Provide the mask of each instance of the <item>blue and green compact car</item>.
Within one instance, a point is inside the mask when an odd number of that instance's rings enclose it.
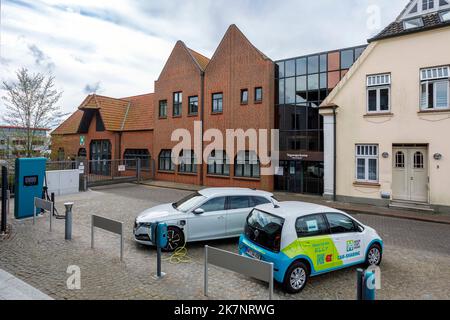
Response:
[[[374,229],[364,225],[346,213],[324,206],[300,202],[279,202],[257,206],[247,217],[244,234],[240,236],[239,247],[239,253],[245,256],[274,263],[274,278],[277,282],[282,283],[286,291],[290,293],[298,293],[304,288],[309,277],[360,264],[377,265],[381,264],[383,249],[383,241]]]

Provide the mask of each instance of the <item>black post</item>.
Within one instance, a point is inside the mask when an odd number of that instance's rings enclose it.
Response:
[[[51,194],[51,201],[53,204],[53,212],[51,212],[51,215],[54,216],[55,208],[55,195],[53,191]]]
[[[6,166],[2,166],[1,174],[2,174],[1,178],[2,184],[2,196],[1,211],[2,209],[1,216],[1,223],[0,232],[2,233],[6,233],[7,219],[7,203],[8,199],[7,198],[8,182],[7,175],[8,175]]]
[[[363,300],[363,290],[364,274],[364,270],[360,268],[358,268],[357,271],[357,300]]]

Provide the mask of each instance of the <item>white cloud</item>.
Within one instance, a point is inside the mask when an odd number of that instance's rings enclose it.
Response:
[[[7,0],[2,2],[1,55],[1,79],[13,79],[15,70],[24,66],[33,71],[53,71],[58,86],[64,93],[61,104],[65,112],[73,111],[84,98],[86,87],[101,83],[101,94],[119,97],[150,92],[176,40],[181,39],[190,47],[212,57],[212,55],[229,24],[235,23],[258,48],[274,60],[299,55],[363,44],[375,31],[367,29],[367,8],[374,4],[380,7],[382,24],[386,25],[398,15],[409,0],[317,0],[313,1],[299,0],[272,1],[268,0],[201,0],[181,1],[95,0]]]

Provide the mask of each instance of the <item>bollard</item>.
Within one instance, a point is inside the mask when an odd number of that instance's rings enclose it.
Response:
[[[366,270],[364,273],[364,278],[363,276],[364,281],[363,290],[363,300],[375,300],[375,291],[376,293],[375,284],[375,272],[372,270]]]
[[[0,233],[6,233],[7,221],[7,211],[8,201],[7,196],[8,184],[7,175],[8,175],[6,166],[2,166],[1,173],[1,195],[2,199],[1,204],[1,218]]]
[[[364,270],[360,268],[358,268],[357,271],[357,295],[356,299],[359,300],[363,300],[363,294]]]
[[[72,238],[72,208],[74,203],[72,202],[67,202],[69,203],[64,203],[65,209],[66,207],[65,220],[65,239],[67,240],[71,240]]]

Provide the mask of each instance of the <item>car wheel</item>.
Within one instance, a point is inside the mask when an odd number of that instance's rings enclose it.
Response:
[[[177,227],[169,226],[167,229],[168,242],[167,246],[164,251],[168,251],[171,252],[181,247],[185,244],[185,239],[183,231]]]
[[[367,253],[365,265],[368,266],[376,266],[380,265],[382,258],[382,252],[381,247],[377,244],[373,244],[369,249]]]
[[[309,272],[307,266],[302,262],[298,261],[291,265],[287,271],[284,280],[284,286],[285,290],[289,293],[298,293],[303,290],[307,282],[308,278],[308,274]]]

